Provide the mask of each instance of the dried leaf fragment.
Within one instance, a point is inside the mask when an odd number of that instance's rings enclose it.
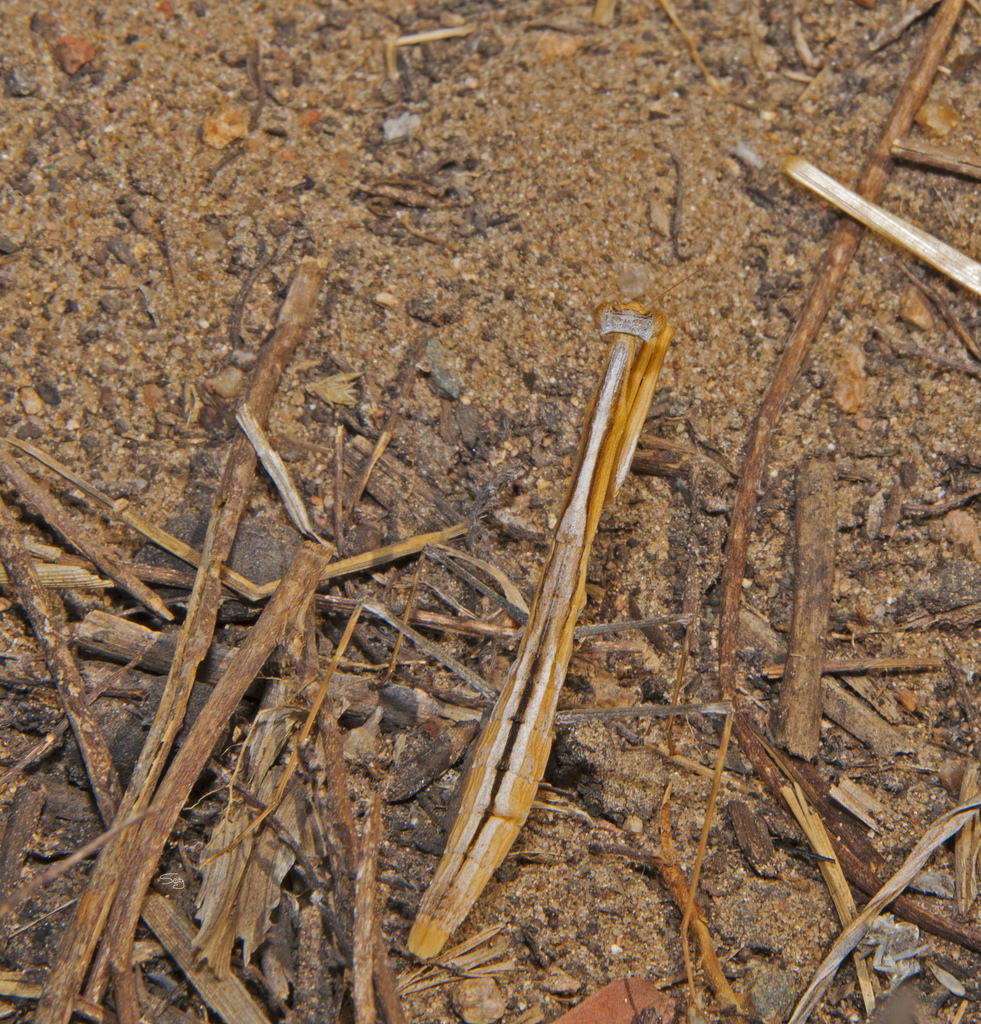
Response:
[[[307,385],[307,392],[332,406],[337,405],[354,406],[358,399],[357,393],[352,383],[364,374],[357,372],[335,374],[321,381]]]

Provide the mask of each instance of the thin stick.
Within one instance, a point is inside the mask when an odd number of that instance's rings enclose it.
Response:
[[[152,613],[167,621],[173,621],[173,616],[160,597],[134,576],[111,550],[67,515],[63,507],[43,484],[36,481],[18,465],[8,452],[0,447],[0,469],[22,500],[31,506],[40,517],[70,545],[87,557],[106,575]]]
[[[5,566],[17,600],[22,607],[43,650],[50,675],[57,688],[82,756],[103,823],[109,827],[115,817],[122,794],[117,774],[102,732],[87,703],[84,684],[67,643],[67,631],[57,595],[45,593],[32,563],[21,544],[20,527],[0,498],[0,556]]]
[[[392,431],[386,428],[382,432],[377,440],[369,458],[363,465],[358,477],[351,490],[348,512],[345,518],[349,522],[354,510],[360,501],[374,468],[384,453],[393,436]]]
[[[793,383],[835,297],[863,232],[853,220],[843,220],[839,225],[801,313],[793,329],[750,436],[742,474],[738,483],[722,572],[722,604],[719,641],[719,682],[722,697],[735,700],[737,635],[740,600],[756,500],[770,448],[770,439]],[[880,138],[868,158],[857,189],[859,195],[875,203],[881,198],[892,167],[891,144],[908,133],[914,116],[926,98],[934,76],[948,44],[963,5],[963,0],[944,0],[928,31],[921,51],[899,95]],[[734,722],[738,741],[743,745],[738,723]]]
[[[135,840],[130,843],[127,885],[119,893],[106,931],[115,973],[130,970],[132,942],[143,899],[166,841],[190,791],[211,754],[219,734],[232,715],[242,696],[274,649],[299,627],[329,553],[317,544],[305,544],[300,550],[276,594],[266,607],[244,644],[231,659],[228,668],[183,742],[158,790],[155,803],[160,809],[144,824]],[[139,1024],[124,1018],[124,1007],[119,1006],[120,1024]]]
[[[726,95],[726,90],[714,77],[703,62],[698,52],[694,39],[681,22],[675,10],[671,0],[659,0],[660,4],[669,18],[681,35],[693,61],[711,88],[719,95]]]
[[[918,139],[904,138],[891,146],[891,154],[895,158],[965,176],[976,180],[981,179],[981,157],[968,151],[954,150]]]
[[[976,360],[981,361],[981,350],[975,340],[964,325],[956,315],[946,298],[938,291],[911,271],[903,264],[899,264],[900,269],[914,285],[920,291],[936,305],[946,323],[954,332],[970,354]]]
[[[697,1006],[698,1002],[694,986],[688,938],[688,930],[695,908],[698,883],[710,829],[715,810],[720,783],[732,727],[732,715],[727,715],[716,761],[712,784],[695,861],[689,885],[689,896],[684,910],[681,928],[682,943],[690,994],[693,1004]]]
[[[819,868],[831,895],[843,928],[848,925],[857,914],[857,908],[839,862],[820,816],[810,808],[799,785],[795,784],[793,789],[785,787],[783,791],[784,798],[808,839],[815,854],[820,857]],[[869,972],[868,961],[854,950],[853,958],[867,1017],[871,1017],[875,1009],[876,1001]]]

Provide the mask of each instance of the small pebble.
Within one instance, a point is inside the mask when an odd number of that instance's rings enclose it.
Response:
[[[463,981],[454,988],[451,998],[454,1010],[465,1024],[492,1024],[502,1018],[506,1009],[504,995],[499,985],[491,978],[476,978]]]
[[[623,831],[628,834],[633,835],[639,835],[643,833],[644,829],[643,821],[636,815],[630,814],[625,820],[623,826]]]
[[[956,554],[977,563],[981,563],[981,538],[978,526],[971,514],[961,508],[947,513],[944,519],[945,532],[947,539],[952,545]]]
[[[551,994],[562,997],[572,996],[582,988],[582,982],[566,972],[558,968],[552,968],[548,973],[544,981],[544,987]]]
[[[227,400],[233,399],[238,395],[242,388],[245,376],[242,370],[235,365],[224,368],[212,381],[212,387],[219,396]]]
[[[931,331],[934,325],[934,320],[930,304],[921,291],[911,284],[900,298],[899,315],[905,321],[925,331]]]
[[[383,135],[385,142],[392,143],[408,139],[417,131],[421,124],[421,119],[417,114],[405,113],[397,117],[387,119],[383,124]]]
[[[397,301],[395,296],[388,292],[383,291],[376,294],[373,301],[377,304],[386,308],[393,308],[396,304]]]
[[[547,58],[565,58],[572,57],[577,51],[579,47],[579,39],[567,33],[547,31],[543,33],[537,43],[535,48],[538,53]]]
[[[649,222],[652,229],[665,238],[669,238],[671,230],[671,216],[666,206],[656,198],[652,197],[649,201]]]
[[[142,390],[144,402],[150,410],[154,410],[166,393],[158,384],[151,383],[144,386]]]
[[[4,84],[8,96],[21,98],[32,95],[38,89],[38,82],[33,61],[17,61],[7,71]]]
[[[789,971],[768,965],[756,968],[750,973],[751,981],[750,993],[753,1004],[759,1017],[768,1022],[781,1022],[787,1020],[795,1005],[797,994],[797,983],[794,975]]]
[[[948,135],[957,127],[960,117],[958,112],[947,97],[927,99],[921,107],[915,116],[915,121],[929,135],[942,138]]]
[[[119,314],[122,310],[124,306],[124,299],[118,292],[110,292],[99,297],[99,306],[107,313],[114,316]]]
[[[965,765],[962,761],[950,760],[944,760],[939,769],[939,775],[941,784],[946,791],[955,796],[959,794],[965,773]]]
[[[74,75],[80,68],[94,59],[95,55],[95,48],[89,41],[82,37],[66,36],[61,37],[55,44],[55,53],[62,68],[69,75]]]
[[[864,371],[865,361],[864,353],[855,346],[847,346],[835,369],[838,382],[833,397],[840,410],[848,414],[855,414],[865,403],[868,396],[868,386]]]
[[[206,251],[215,252],[224,248],[226,241],[224,236],[218,228],[211,228],[199,235],[199,240],[202,246]]]
[[[7,255],[11,255],[17,252],[23,246],[8,236],[0,234],[0,254]]]
[[[206,145],[216,149],[222,149],[237,139],[244,138],[248,133],[248,117],[244,111],[234,107],[225,107],[217,114],[204,120],[203,139]]]
[[[117,235],[108,239],[107,244],[108,250],[125,265],[131,268],[136,268],[138,265],[138,261],[127,239],[121,235]]]
[[[36,390],[39,396],[44,403],[49,406],[58,406],[61,402],[61,398],[57,387],[49,383],[41,382],[36,385]]]
[[[741,140],[729,151],[746,165],[758,170],[764,168],[764,161],[752,148],[748,143]]]
[[[25,414],[29,416],[39,416],[43,411],[43,404],[39,396],[33,387],[25,387],[20,389],[19,394],[19,399]]]

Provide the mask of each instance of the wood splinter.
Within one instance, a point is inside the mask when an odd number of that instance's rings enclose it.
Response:
[[[826,632],[834,577],[834,534],[835,530],[834,463],[814,458],[803,463],[797,477],[796,512],[795,594],[789,652],[773,726],[775,738],[793,754],[811,760],[818,755],[822,706],[821,676],[824,668]]]

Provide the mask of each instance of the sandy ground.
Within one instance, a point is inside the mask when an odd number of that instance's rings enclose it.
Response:
[[[827,0],[798,4],[800,29],[821,71],[802,63],[790,3],[684,3],[678,12],[725,95],[709,88],[665,14],[651,4],[621,3],[610,27],[596,28],[584,3],[234,3],[209,0],[34,6],[6,0],[0,18],[4,94],[0,110],[0,429],[43,447],[114,498],[126,497],[155,521],[208,509],[238,396],[301,256],[324,257],[328,269],[312,332],[286,372],[269,426],[321,529],[332,531],[334,422],[373,438],[388,419],[404,360],[416,358],[418,373],[390,448],[444,503],[402,496],[388,508],[366,496],[351,541],[369,547],[466,517],[478,499],[494,514],[475,535],[475,550],[531,593],[604,353],[591,320],[597,302],[636,297],[660,307],[678,328],[646,432],[696,453],[678,474],[633,477],[599,529],[585,622],[678,612],[684,590],[703,596],[685,698],[715,698],[716,576],[746,433],[837,217],[781,174],[782,158],[796,152],[852,184],[924,36],[922,19],[874,56],[868,42],[895,11]],[[977,380],[895,352],[883,333],[962,359],[960,345],[939,317],[900,311],[911,260],[885,242],[864,240],[774,438],[743,599],[780,633],[791,621],[794,470],[804,457],[836,457],[838,533],[830,657],[943,655],[940,634],[894,631],[912,613],[980,600],[976,510],[957,522],[904,518],[890,535],[879,533],[883,511],[900,501],[928,503],[971,490],[981,474]],[[656,849],[661,797],[671,778],[675,838],[686,867],[694,855],[709,783],[658,756],[664,725],[628,722],[635,745],[604,723],[562,728],[554,781],[577,814],[535,811],[512,856],[460,933],[502,923],[513,968],[500,974],[508,1021],[548,1019],[606,982],[629,974],[676,980],[682,970],[678,912],[658,880],[588,845],[629,840]],[[721,957],[742,989],[780,967],[798,992],[837,930],[829,898],[814,864],[787,855],[776,879],[758,877],[740,852],[724,810],[712,830],[702,892]],[[876,844],[897,859],[952,799],[937,781],[941,761],[968,757],[971,736],[944,670],[878,679],[891,693],[905,687],[910,752],[885,759],[827,722],[819,768],[828,780],[853,779],[887,807]],[[573,660],[570,704],[630,704],[668,694],[680,651],[635,640],[629,650],[590,648]],[[903,164],[895,168],[884,204],[976,258],[976,183]],[[412,838],[430,819],[413,803],[387,806],[381,869],[385,932],[399,951],[436,858]],[[971,150],[981,128],[974,63],[981,21],[966,9],[935,88],[949,145]],[[56,711],[26,713],[40,697],[13,691],[0,714],[6,764],[31,747]],[[10,968],[43,970],[55,948],[65,911],[7,945]],[[40,471],[76,515],[130,557],[140,540],[89,511],[77,490]],[[348,368],[360,372],[355,406],[334,415],[306,386]],[[385,73],[385,39],[437,27],[473,26],[470,36],[399,49],[396,79]],[[745,798],[780,832],[779,813],[751,775],[727,772],[719,802]],[[496,685],[509,663],[505,648],[445,641]],[[707,718],[682,729],[681,752],[711,765],[719,729]],[[369,769],[354,768],[362,810],[372,780],[385,780],[399,737],[385,733]],[[860,1003],[849,966],[819,1019],[858,1019]],[[452,1020],[448,985],[408,999],[413,1019]],[[762,722],[777,691],[747,666],[742,694]],[[125,607],[115,593],[66,595],[69,617]],[[980,323],[975,300],[930,274],[973,335]],[[29,649],[30,630],[4,597],[4,649]],[[75,894],[79,880],[69,875],[21,915],[22,922]],[[972,626],[945,635],[968,666],[977,655],[978,630]],[[266,477],[257,483],[253,515],[284,517]],[[379,577],[397,605],[411,584],[412,564]],[[930,939],[931,949],[977,978],[978,958]],[[262,104],[246,63],[251,39],[258,40],[265,94]],[[229,337],[236,297],[262,260],[241,312],[241,338]],[[493,613],[462,586],[439,584],[483,615]],[[441,810],[456,778],[451,771],[428,795]],[[443,677],[414,654],[405,670],[429,681]],[[935,1003],[941,989],[929,973],[914,983]],[[72,826],[71,841],[96,834],[92,820]],[[11,1019],[30,1020],[30,1003],[9,1003]]]

